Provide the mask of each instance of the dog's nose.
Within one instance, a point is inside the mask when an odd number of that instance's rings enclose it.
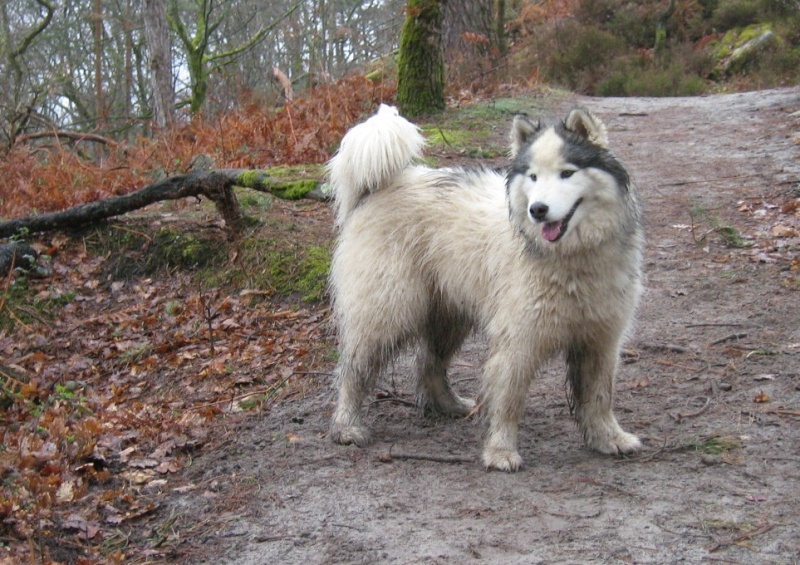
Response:
[[[546,217],[549,210],[548,205],[542,202],[536,202],[531,204],[529,210],[530,213],[533,218],[538,221],[543,221]]]

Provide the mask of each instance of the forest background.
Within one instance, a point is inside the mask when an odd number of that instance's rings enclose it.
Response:
[[[795,0],[543,0],[301,0],[262,2],[247,0],[0,0],[0,221],[35,216],[130,193],[165,180],[207,170],[261,171],[286,190],[280,197],[302,198],[325,180],[321,165],[330,157],[345,130],[383,102],[396,102],[398,54],[404,22],[425,10],[440,10],[436,47],[443,63],[443,93],[447,108],[554,88],[601,96],[681,96],[797,84],[800,73],[800,3]],[[261,409],[314,385],[313,375],[328,370],[335,355],[328,332],[325,287],[332,235],[326,205],[310,199],[290,207],[257,182],[262,191],[234,190],[248,223],[235,233],[198,199],[182,199],[118,220],[45,235],[19,229],[4,240],[6,244],[24,243],[35,255],[14,256],[0,286],[0,478],[0,545],[11,559],[75,562],[121,561],[179,545],[166,530],[146,533],[135,525],[158,512],[159,505],[142,494],[190,463],[193,453],[210,445],[212,423]],[[459,143],[455,132],[438,131],[445,143]]]

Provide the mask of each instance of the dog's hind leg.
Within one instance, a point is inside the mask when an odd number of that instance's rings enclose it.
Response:
[[[369,433],[361,422],[361,409],[366,396],[373,390],[380,368],[380,364],[375,362],[360,362],[350,359],[341,360],[337,369],[339,384],[339,390],[337,406],[330,427],[330,438],[335,442],[341,444],[353,444],[364,447],[369,441]]]
[[[452,390],[447,378],[447,369],[452,358],[470,331],[470,323],[455,316],[451,317],[441,312],[435,312],[430,315],[422,336],[417,361],[417,388],[416,395],[418,407],[425,413],[431,413],[454,417],[462,417],[468,415],[475,406],[474,401],[461,397]]]
[[[619,454],[635,452],[641,449],[641,442],[635,435],[625,432],[618,423],[613,412],[614,382],[619,352],[619,348],[614,342],[588,344],[573,345],[567,352],[568,377],[572,392],[571,405],[587,446],[602,453],[611,454]]]

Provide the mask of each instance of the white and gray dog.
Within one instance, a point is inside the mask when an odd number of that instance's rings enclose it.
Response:
[[[580,107],[570,112],[564,121],[546,126],[517,115],[511,128],[511,166],[506,176],[487,169],[436,169],[414,164],[425,142],[417,127],[400,116],[395,108],[383,105],[373,117],[349,130],[329,166],[340,232],[330,279],[340,342],[339,396],[329,435],[338,443],[364,445],[370,437],[361,420],[361,404],[374,387],[378,374],[405,346],[417,344],[417,404],[423,410],[451,416],[466,416],[476,404],[455,394],[445,375],[450,361],[468,334],[477,327],[489,341],[489,356],[484,367],[479,408],[489,422],[482,460],[487,467],[513,472],[521,466],[517,437],[529,383],[543,364],[559,352],[566,357],[571,406],[587,446],[607,454],[632,453],[642,446],[637,437],[622,430],[612,411],[615,375],[622,341],[631,323],[641,291],[643,240],[639,206],[625,168],[609,151],[605,124]]]

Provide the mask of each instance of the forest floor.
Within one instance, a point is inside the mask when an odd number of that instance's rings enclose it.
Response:
[[[90,540],[112,524],[125,540],[107,553],[131,562],[229,563],[800,563],[800,150],[800,88],[690,98],[592,98],[537,92],[458,112],[461,127],[475,133],[456,149],[443,142],[427,152],[440,165],[501,165],[512,111],[563,116],[575,103],[586,106],[606,122],[612,147],[629,169],[644,206],[647,233],[646,286],[634,332],[625,349],[617,382],[616,413],[623,427],[644,440],[642,454],[621,458],[603,456],[586,449],[568,411],[563,362],[554,362],[532,384],[520,433],[520,452],[526,464],[518,473],[486,472],[479,461],[483,429],[477,421],[424,418],[409,403],[414,395],[409,356],[400,359],[383,379],[365,417],[375,441],[365,448],[337,446],[326,438],[334,403],[332,356],[319,353],[303,366],[291,360],[309,356],[297,343],[310,342],[308,349],[333,344],[325,304],[268,314],[236,297],[217,308],[228,332],[250,336],[220,353],[240,378],[286,364],[282,385],[297,374],[287,393],[246,410],[217,410],[201,424],[191,424],[204,411],[182,407],[208,382],[185,384],[187,370],[195,377],[215,368],[212,362],[198,363],[201,352],[146,369],[174,379],[172,403],[176,425],[201,431],[151,443],[158,448],[132,466],[122,444],[107,447],[113,471],[125,454],[127,499],[102,503],[128,513],[105,510],[106,522],[89,524],[74,519],[71,528]],[[476,334],[453,362],[451,379],[461,394],[475,396],[485,349],[484,339]],[[325,204],[281,203],[271,213],[287,215],[321,241],[332,236],[330,211]],[[95,562],[76,545],[54,535],[41,553],[61,562]],[[131,305],[156,298],[140,285],[126,283]],[[182,454],[177,465],[170,467],[169,451]],[[111,378],[135,384],[123,370]],[[98,322],[90,320],[81,331],[97,331]]]
[[[383,401],[371,403],[367,419],[376,441],[365,449],[332,445],[325,436],[334,399],[328,381],[313,394],[280,405],[230,431],[228,444],[197,459],[191,470],[196,482],[212,479],[228,484],[222,501],[184,500],[194,516],[217,515],[221,524],[212,536],[194,540],[195,557],[218,563],[676,563],[681,562],[800,563],[800,224],[796,205],[800,183],[800,89],[790,89],[685,99],[597,99],[572,97],[531,102],[532,115],[540,108],[560,115],[575,102],[586,106],[606,120],[613,148],[632,172],[644,203],[648,236],[646,263],[647,289],[618,379],[617,410],[624,427],[643,438],[646,446],[640,457],[610,458],[586,450],[570,418],[564,391],[564,367],[558,362],[533,383],[521,432],[521,454],[527,465],[516,475],[485,471],[479,462],[482,428],[474,422],[422,418],[412,406],[391,399],[414,400],[408,360],[398,363],[384,381]],[[479,335],[456,358],[451,377],[463,393],[474,396],[485,348]],[[504,143],[508,119],[491,125],[497,143]],[[247,476],[250,488],[232,484],[231,473]],[[446,463],[447,456],[461,456],[468,462]],[[451,162],[470,164],[456,155]]]

